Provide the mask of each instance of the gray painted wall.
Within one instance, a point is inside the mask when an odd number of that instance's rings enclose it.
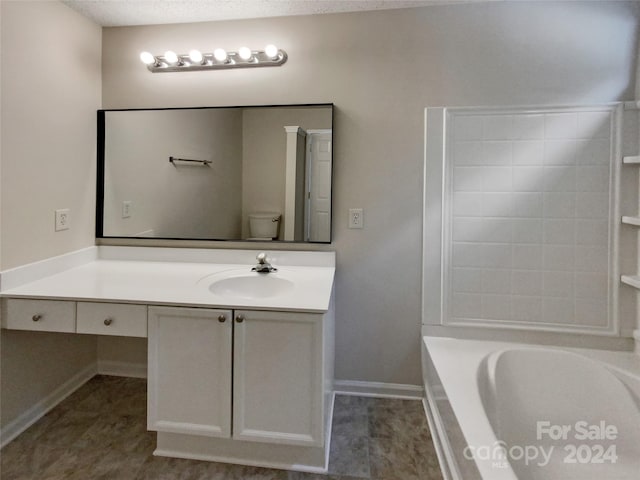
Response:
[[[95,112],[100,106],[101,78],[101,29],[59,2],[3,2],[1,6],[1,169],[1,268],[5,269],[89,246],[94,244],[95,166]],[[91,336],[1,330],[1,422],[4,426],[96,360],[96,338]],[[54,233],[54,212],[55,208],[71,208],[71,230]]]
[[[105,29],[103,37],[103,104],[105,108],[330,102],[336,103],[334,166],[334,245],[337,252],[336,303],[337,344],[336,371],[337,379],[420,384],[420,285],[424,106],[450,105],[582,104],[634,99],[639,4],[633,2],[597,2],[500,2],[440,6],[392,11],[173,25]],[[207,51],[219,45],[231,51],[244,44],[257,48],[271,41],[289,52],[289,62],[278,68],[205,72],[197,74],[150,74],[137,59],[143,49],[159,54],[170,48],[183,53],[194,47]],[[364,207],[364,230],[347,230],[347,212],[350,207]]]
[[[423,143],[423,107],[449,105],[489,105],[605,102],[634,99],[639,5],[633,2],[496,2],[487,4],[451,5],[395,11],[146,27],[114,28],[102,30],[58,2],[6,2],[1,2],[2,39],[1,264],[2,270],[94,244],[95,109],[102,108],[334,102],[336,106],[335,131],[334,242],[338,256],[337,291],[337,379],[419,384],[420,291]],[[95,359],[96,343],[94,337],[2,332],[2,421],[3,425]],[[283,67],[188,74],[150,74],[137,59],[142,49],[160,53],[171,47],[183,53],[194,47],[208,51],[218,44],[232,50],[245,43],[256,48],[270,41],[289,51],[289,61]],[[103,338],[97,353],[101,360],[145,361],[145,342]],[[72,209],[72,230],[53,233],[53,208]],[[347,210],[352,206],[365,208],[365,229],[347,230]],[[51,56],[39,57],[45,45]]]
[[[89,246],[94,244],[96,148],[96,110],[100,107],[101,79],[101,29],[66,6],[57,2],[9,2],[1,2],[2,14],[1,38],[2,52],[2,147],[2,176],[0,181],[2,194],[2,248],[0,262],[3,270]],[[70,208],[71,229],[60,232],[54,232],[54,209]]]

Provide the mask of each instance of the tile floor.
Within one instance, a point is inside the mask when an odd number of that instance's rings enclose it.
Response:
[[[345,396],[336,396],[329,474],[323,475],[177,459],[154,457],[155,433],[146,432],[146,381],[132,378],[96,376],[3,449],[1,453],[0,478],[4,480],[51,480],[55,479],[102,480],[198,480],[221,479],[272,480],[353,480],[357,479],[388,480],[442,480],[421,402],[416,401]]]

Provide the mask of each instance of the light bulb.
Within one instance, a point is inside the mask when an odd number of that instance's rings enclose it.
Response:
[[[203,56],[201,52],[198,50],[194,50],[189,51],[189,56],[190,60],[194,63],[201,64],[203,60]]]
[[[278,48],[274,45],[270,44],[266,46],[264,50],[266,55],[270,58],[273,59],[277,58],[279,54]]]
[[[178,57],[176,53],[170,50],[169,50],[164,53],[164,57],[166,61],[170,64],[174,64],[178,63]]]
[[[252,53],[250,49],[246,47],[241,47],[238,52],[241,59],[246,60],[248,60],[252,57]]]
[[[142,62],[147,65],[151,65],[156,63],[156,60],[154,56],[150,52],[144,51],[145,52],[141,52],[139,57]]]
[[[227,54],[225,50],[221,48],[216,48],[218,49],[215,49],[213,54],[214,54],[215,59],[220,62],[223,62],[227,60]]]

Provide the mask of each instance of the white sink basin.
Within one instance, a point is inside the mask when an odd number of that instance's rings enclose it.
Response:
[[[276,276],[278,274],[270,273],[262,274],[253,272],[241,275],[223,278],[214,282],[209,285],[209,289],[214,295],[247,299],[275,297],[287,293],[293,289],[294,283],[287,279]]]

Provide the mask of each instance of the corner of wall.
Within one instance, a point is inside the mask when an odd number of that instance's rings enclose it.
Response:
[[[0,70],[1,92],[0,103],[0,264],[4,270],[94,245],[95,157],[95,112],[101,104],[101,28],[59,1],[0,2]],[[97,341],[91,336],[12,331],[2,329],[0,333],[0,376],[2,443],[8,441],[94,374],[97,355]],[[71,212],[71,229],[60,232],[54,232],[54,209],[69,208]]]
[[[96,111],[101,103],[101,62],[102,28],[62,3],[57,2],[1,2],[2,15],[0,67],[2,74],[2,88],[0,124],[1,147],[0,208],[0,264],[6,269],[90,246],[95,243],[94,222],[95,182],[87,180],[95,177],[96,153],[95,131]],[[54,232],[54,209],[70,208],[71,229]],[[37,62],[25,62],[24,58],[38,58]],[[18,64],[20,68],[5,68]],[[48,55],[41,55],[44,47]]]

